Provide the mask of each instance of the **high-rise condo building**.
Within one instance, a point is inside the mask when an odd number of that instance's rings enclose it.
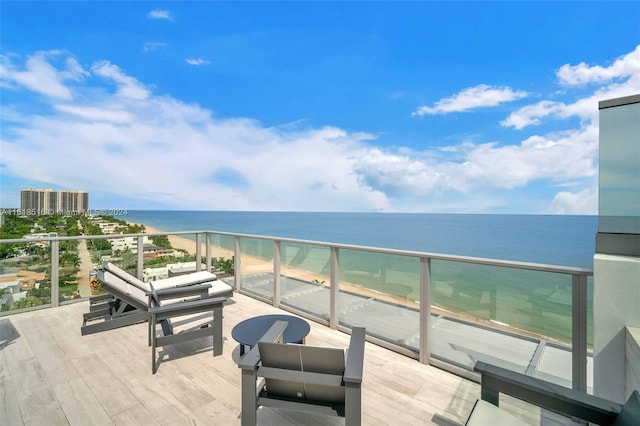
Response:
[[[21,190],[21,213],[33,215],[58,214],[80,214],[88,212],[88,194],[86,191],[76,190],[70,191],[66,190],[60,191],[55,191],[52,189],[32,189],[28,188]]]

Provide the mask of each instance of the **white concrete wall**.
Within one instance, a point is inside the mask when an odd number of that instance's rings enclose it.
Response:
[[[626,400],[626,326],[640,327],[640,258],[635,257],[608,255],[595,253],[594,259],[594,394],[601,397],[621,403]]]
[[[626,344],[626,353],[625,372],[626,380],[625,397],[628,398],[634,390],[640,390],[640,327],[627,327]]]

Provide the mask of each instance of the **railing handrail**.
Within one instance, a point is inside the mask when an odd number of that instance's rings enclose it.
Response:
[[[339,243],[291,238],[238,233],[223,231],[199,230],[195,231],[173,231],[148,233],[91,235],[48,237],[29,239],[25,238],[0,240],[0,244],[11,243],[24,243],[36,241],[63,241],[78,240],[111,239],[146,236],[184,235],[211,234],[233,237],[258,239],[270,241],[321,246],[331,248],[363,251],[412,257],[427,258],[435,260],[458,262],[500,267],[584,276],[592,276],[593,272],[591,269],[576,267],[490,258],[467,256],[409,250],[395,249]]]

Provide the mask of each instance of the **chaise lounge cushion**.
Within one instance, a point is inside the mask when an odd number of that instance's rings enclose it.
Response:
[[[200,271],[182,275],[180,275],[169,278],[152,281],[153,286],[157,289],[162,289],[166,288],[179,287],[196,284],[206,283],[217,280],[216,274],[206,271]]]
[[[207,271],[200,271],[196,272],[154,281],[152,283],[154,289],[159,290],[182,287],[199,284],[211,284],[209,291],[209,296],[213,297],[224,296],[230,297],[233,293],[233,288],[225,282],[218,280],[215,274]],[[110,262],[103,262],[103,268],[123,280],[145,292],[152,291],[149,283],[144,282]]]

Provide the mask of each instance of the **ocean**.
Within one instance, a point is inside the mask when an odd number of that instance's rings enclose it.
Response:
[[[541,263],[592,269],[597,229],[597,216],[535,215],[436,214],[408,213],[324,213],[302,212],[238,212],[216,211],[140,211],[134,210],[119,218],[132,222],[145,224],[164,231],[210,230],[348,244],[405,250]]]

